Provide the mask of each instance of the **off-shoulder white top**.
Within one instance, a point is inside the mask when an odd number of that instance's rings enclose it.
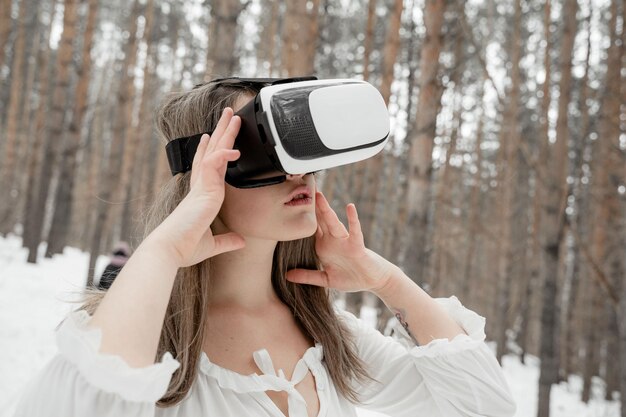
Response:
[[[276,370],[266,349],[254,351],[253,358],[262,373],[243,375],[214,364],[204,352],[199,360],[199,371],[190,391],[183,401],[169,408],[156,407],[155,402],[165,394],[172,374],[181,364],[167,351],[159,362],[142,368],[132,368],[118,356],[99,353],[101,329],[88,327],[90,316],[84,310],[70,313],[55,333],[59,352],[26,384],[17,406],[16,417],[109,417],[133,416],[142,417],[198,417],[261,416],[286,417],[264,391],[287,391],[289,417],[307,417],[306,402],[296,387],[310,370],[314,377],[320,406],[318,417],[357,416],[356,406],[338,393],[325,367],[323,346],[318,343],[306,351],[295,367],[291,380],[287,380],[282,370]],[[467,333],[458,335],[452,339],[436,339],[423,346],[416,346],[401,325],[396,326],[398,337],[384,336],[347,311],[336,309],[340,319],[345,321],[355,336],[357,352],[369,367],[369,374],[380,382],[352,383],[362,401],[357,407],[400,417],[513,416],[516,407],[501,368],[492,352],[485,343],[484,318],[463,306],[456,297],[435,299]]]

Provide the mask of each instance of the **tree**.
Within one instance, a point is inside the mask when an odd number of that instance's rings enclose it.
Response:
[[[28,161],[24,219],[24,227],[22,245],[28,249],[27,263],[37,263],[37,249],[40,241],[41,225],[37,223],[41,220],[40,214],[33,209],[38,197],[38,184],[37,180],[40,176],[40,170],[43,160],[43,151],[46,135],[44,131],[45,119],[48,108],[50,61],[51,51],[48,46],[51,33],[53,27],[52,23],[56,2],[53,1],[50,8],[50,14],[47,25],[41,29],[42,44],[37,53],[36,66],[41,69],[39,83],[36,92],[43,99],[39,101],[35,116],[33,132],[34,138],[30,151],[30,157]]]
[[[237,42],[238,36],[237,20],[241,12],[249,5],[250,1],[242,4],[237,0],[215,0],[211,6],[211,19],[207,57],[206,73],[205,78],[208,79],[231,76],[237,72],[239,68],[238,55],[234,53]]]
[[[541,367],[539,385],[538,417],[546,417],[550,416],[550,399],[551,385],[558,380],[558,365],[555,346],[555,330],[557,315],[555,308],[560,259],[565,227],[565,209],[567,198],[566,180],[567,176],[569,127],[568,122],[568,108],[571,96],[572,55],[577,26],[576,15],[578,8],[577,0],[567,0],[563,8],[564,24],[561,45],[561,51],[558,114],[555,143],[550,147],[550,164],[546,170],[546,201],[544,206],[545,226],[542,227],[541,242],[544,254],[543,301],[541,319],[541,344],[540,353]]]
[[[45,209],[55,162],[59,151],[65,126],[66,112],[65,108],[69,92],[70,74],[72,63],[73,43],[76,37],[77,0],[64,0],[64,6],[63,31],[61,35],[55,68],[56,76],[52,99],[52,107],[49,116],[46,120],[45,128],[42,134],[46,135],[44,157],[38,182],[39,186],[36,200],[34,206],[28,206],[28,210],[33,210],[26,216],[32,216],[31,222],[32,228],[30,232],[33,240],[29,241],[29,252],[35,253],[43,237],[43,230],[45,215]]]
[[[0,0],[0,10],[6,11],[0,15],[0,69],[4,66],[5,48],[10,36],[12,28],[12,20],[10,11],[12,7],[12,0]]]
[[[24,80],[22,68],[25,56],[28,21],[26,17],[29,4],[24,0],[19,5],[18,29],[12,64],[12,74],[10,100],[8,108],[6,135],[6,141],[3,161],[0,172],[0,187],[9,191],[2,200],[0,207],[0,233],[5,234],[11,231],[13,210],[16,205],[14,190],[16,181],[16,154],[17,140],[22,102],[25,98],[24,89]]]
[[[74,106],[68,129],[68,135],[63,148],[63,162],[60,168],[59,184],[56,189],[55,205],[53,207],[52,221],[46,250],[47,256],[57,253],[61,253],[67,242],[67,236],[72,216],[72,204],[74,197],[74,190],[77,173],[77,154],[80,146],[83,121],[87,108],[88,87],[91,80],[91,53],[98,6],[97,0],[89,0],[88,7],[87,21],[84,33],[81,57],[82,61],[77,71],[78,79],[73,100]]]
[[[372,49],[374,33],[374,27],[376,15],[375,11],[376,9],[376,0],[368,0],[368,5],[367,22],[364,45],[363,77],[363,80],[367,81],[369,80],[370,72],[369,68],[370,66],[370,57]]]
[[[597,191],[602,209],[600,213],[602,222],[606,225],[606,239],[604,256],[597,259],[602,265],[610,285],[617,290],[626,285],[624,281],[625,268],[622,250],[617,249],[623,242],[623,236],[618,232],[623,231],[623,225],[619,227],[622,216],[618,194],[619,186],[624,187],[623,167],[624,163],[624,156],[620,146],[620,121],[622,98],[622,89],[615,87],[621,85],[623,66],[623,54],[625,35],[622,21],[621,38],[618,29],[618,0],[612,0],[610,8],[611,17],[609,23],[610,42],[607,52],[607,69],[601,102],[598,131],[600,159],[601,164]],[[607,315],[607,357],[620,359],[614,363],[610,358],[606,364],[606,398],[611,399],[613,390],[620,390],[620,372],[622,380],[626,380],[626,367],[620,363],[626,359],[626,326],[618,324],[617,312],[626,310],[626,300],[622,297],[617,306],[606,305]],[[626,417],[626,407],[622,401],[621,415]],[[621,394],[626,393],[626,387],[621,386]]]
[[[521,139],[519,121],[519,104],[521,77],[520,73],[522,9],[521,0],[516,0],[514,4],[513,33],[510,42],[510,60],[511,64],[510,87],[506,95],[507,99],[506,106],[502,120],[498,152],[498,191],[501,196],[499,207],[499,254],[497,292],[495,300],[496,304],[496,332],[497,348],[496,356],[500,363],[506,350],[506,333],[509,323],[508,319],[511,295],[510,296],[514,257],[512,230],[513,223],[521,220],[513,216],[513,207],[515,203],[515,194],[518,171],[518,152]]]
[[[282,36],[281,76],[291,77],[311,75],[315,73],[314,65],[318,34],[318,20],[320,0],[312,0],[312,6],[310,11],[307,6],[308,2],[295,0],[287,0],[285,17]]]
[[[409,236],[407,245],[402,249],[406,252],[411,247],[411,260],[405,266],[405,270],[408,276],[418,283],[425,281],[424,270],[427,256],[425,239],[427,228],[431,186],[432,154],[436,125],[437,114],[440,104],[440,86],[437,76],[439,68],[439,57],[442,46],[441,36],[446,2],[442,0],[434,0],[425,2],[424,13],[424,22],[426,29],[426,36],[423,43],[420,57],[418,105],[416,115],[415,128],[407,139],[410,144],[410,150],[409,183],[407,195]],[[405,254],[401,259],[407,259]]]
[[[128,133],[127,148],[125,149],[120,177],[119,189],[122,203],[121,218],[121,229],[120,233],[122,241],[131,241],[131,226],[134,213],[133,204],[137,199],[133,198],[132,187],[136,182],[136,177],[141,171],[142,166],[141,163],[144,150],[140,148],[141,133],[147,133],[144,127],[146,124],[151,125],[152,119],[148,119],[149,110],[147,108],[150,102],[151,92],[150,86],[152,82],[149,67],[152,56],[155,52],[155,48],[151,45],[151,34],[154,24],[154,0],[148,0],[146,8],[144,38],[146,42],[147,52],[143,67],[143,86],[139,104],[138,122],[135,126],[131,126]]]
[[[107,210],[107,206],[119,181],[125,143],[126,142],[132,114],[132,99],[134,95],[134,78],[133,74],[136,63],[137,53],[137,21],[140,11],[139,1],[135,0],[132,4],[132,9],[127,21],[128,39],[124,47],[124,59],[122,63],[121,78],[118,90],[117,88],[113,136],[106,177],[102,179],[102,191],[100,195],[101,200],[95,210],[96,214],[94,229],[90,246],[90,257],[88,269],[87,287],[92,285],[96,259],[100,252],[104,228],[107,227],[105,237],[111,236],[112,232],[109,225],[113,224],[112,210]]]
[[[375,226],[381,227],[380,221],[377,222],[376,208],[381,197],[380,192],[383,167],[383,159],[387,151],[383,150],[365,162],[364,167],[364,174],[367,178],[362,191],[360,202],[363,202],[363,219],[361,220],[363,231],[365,236],[372,237],[376,234]],[[395,0],[392,9],[390,10],[383,53],[382,78],[379,90],[388,108],[391,94],[391,86],[394,80],[394,68],[396,64],[400,42],[399,35],[399,31],[403,9],[403,0]],[[372,245],[381,246],[372,248],[378,251],[382,249],[382,243],[377,245],[373,242],[368,242]]]

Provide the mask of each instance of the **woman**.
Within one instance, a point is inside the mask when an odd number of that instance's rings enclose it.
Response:
[[[170,97],[159,110],[156,124],[166,141],[200,132],[214,131],[201,139],[190,172],[176,175],[166,186],[148,214],[147,235],[106,293],[94,293],[82,309],[71,313],[57,332],[58,354],[27,387],[18,407],[18,416],[291,416],[356,416],[355,405],[395,416],[512,416],[516,408],[499,365],[484,341],[484,318],[464,308],[456,298],[432,299],[396,266],[365,247],[355,205],[347,205],[347,230],[317,188],[314,175],[288,175],[284,183],[244,190],[232,187],[224,181],[227,162],[237,160],[240,151],[232,149],[241,121],[234,113],[253,97],[264,84],[223,81],[206,83]],[[329,295],[332,288],[343,291],[369,291],[379,296],[400,320],[402,341],[383,336],[349,313],[334,308]],[[301,192],[310,197],[298,206],[285,204]]]

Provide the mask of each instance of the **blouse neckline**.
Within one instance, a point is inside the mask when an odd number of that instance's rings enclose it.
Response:
[[[253,352],[253,359],[263,374],[256,372],[246,375],[221,366],[211,361],[206,352],[202,349],[200,360],[200,370],[208,376],[215,378],[222,387],[227,388],[234,382],[238,385],[251,385],[264,380],[264,377],[271,376],[281,379],[287,380],[281,368],[277,374],[267,350],[263,348]],[[315,342],[315,345],[307,348],[296,364],[292,376],[292,380],[296,375],[296,371],[301,363],[306,364],[311,371],[318,371],[322,365],[323,355],[323,348],[320,342]]]
[[[257,372],[246,375],[213,363],[205,351],[202,350],[199,365],[200,371],[207,376],[214,379],[221,388],[228,389],[238,393],[250,393],[258,401],[262,401],[279,415],[283,415],[274,402],[270,400],[265,391],[285,391],[288,395],[289,410],[291,416],[307,416],[306,402],[295,386],[304,379],[310,370],[314,377],[320,408],[318,416],[325,416],[327,406],[323,392],[328,384],[328,378],[324,370],[322,362],[323,356],[323,349],[320,343],[316,341],[315,346],[308,347],[294,367],[291,380],[287,379],[282,369],[276,371],[268,351],[264,348],[253,352],[253,359],[262,373]]]

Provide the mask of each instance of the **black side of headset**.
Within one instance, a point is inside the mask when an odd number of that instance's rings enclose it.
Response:
[[[260,98],[258,95],[235,113],[241,117],[241,125],[233,147],[240,150],[240,156],[236,161],[229,161],[225,179],[229,184],[239,188],[247,188],[273,184],[283,182],[285,175],[276,155],[273,143],[269,134],[265,113],[261,107]],[[260,176],[267,178],[257,179],[251,178]]]
[[[203,133],[199,133],[191,136],[178,138],[172,140],[165,146],[168,161],[172,175],[189,171],[191,168],[194,156],[201,137]],[[317,80],[316,76],[305,76],[303,77],[275,78],[253,78],[231,77],[219,78],[193,86],[196,88],[209,83],[220,82],[226,83],[232,79],[233,84],[262,83],[273,85],[302,81]],[[244,162],[251,165],[255,171],[266,171],[269,167],[266,160],[263,160],[258,163]],[[236,183],[243,189],[246,185],[235,169],[231,175],[231,180]],[[257,124],[265,125],[265,130],[260,134],[264,134],[266,141],[270,139],[267,121],[261,121]],[[245,131],[249,134],[254,134],[255,139],[259,134],[249,125]],[[255,153],[255,156],[265,155],[265,159],[268,158],[265,152]],[[253,141],[246,141],[246,143],[256,149]],[[261,142],[267,145],[267,151],[273,148],[266,142]],[[280,166],[277,158],[273,158],[276,163]],[[241,130],[237,140],[240,140],[239,136],[243,137]],[[276,177],[266,179],[276,181]],[[255,114],[252,120],[258,119]],[[257,96],[251,103],[256,102]],[[236,141],[235,148],[239,149]],[[242,130],[244,124],[242,116]],[[243,107],[237,114],[244,110]],[[261,151],[263,147],[257,149]]]

